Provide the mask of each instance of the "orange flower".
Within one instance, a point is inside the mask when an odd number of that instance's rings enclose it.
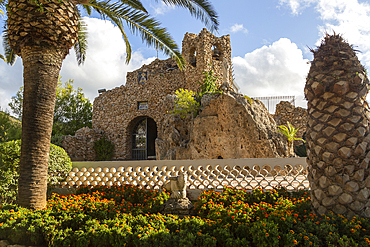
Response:
[[[266,233],[266,237],[269,237],[269,233]]]
[[[293,242],[296,246],[298,244],[297,240],[293,240]]]

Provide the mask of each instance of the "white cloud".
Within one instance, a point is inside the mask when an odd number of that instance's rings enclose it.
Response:
[[[93,18],[84,18],[88,29],[88,49],[85,64],[80,66],[77,65],[75,54],[72,48],[69,54],[63,62],[61,73],[62,81],[70,79],[74,79],[74,88],[81,87],[86,96],[92,101],[98,94],[97,90],[103,88],[110,89],[126,83],[126,73],[141,67],[144,63],[147,64],[154,60],[154,58],[144,58],[142,54],[137,51],[132,53],[132,58],[129,65],[125,64],[126,55],[125,44],[118,28],[114,26],[111,22]],[[23,83],[22,74],[22,63],[19,57],[16,63],[13,67],[7,66],[4,62],[0,61],[0,107],[5,108],[10,101],[11,96],[15,94]],[[0,36],[0,54],[3,50],[1,46],[2,41]]]
[[[14,67],[7,64],[2,60],[0,60],[0,106],[2,110],[9,110],[8,105],[11,99],[11,96],[15,95],[18,90],[23,83],[23,73],[22,60],[18,57]],[[4,54],[4,50],[2,45],[3,41],[2,35],[0,35],[0,54]]]
[[[301,13],[305,8],[310,6],[313,2],[318,1],[316,0],[279,0],[279,2],[280,6],[285,5],[287,5],[291,10],[293,15],[297,15]]]
[[[242,32],[246,34],[248,33],[248,30],[245,28],[244,28],[243,24],[236,24],[238,23],[234,24],[232,27],[231,25],[230,32],[234,33],[241,32]]]
[[[367,2],[360,2],[357,0],[280,0],[281,5],[287,5],[290,7],[293,14],[300,10],[310,5],[314,5],[316,10],[319,14],[320,18],[323,22],[323,25],[318,27],[320,36],[322,38],[326,31],[330,34],[334,31],[340,34],[351,44],[355,45],[357,49],[362,52],[357,55],[364,66],[370,68],[370,4]],[[318,39],[317,45],[321,42]]]
[[[164,4],[161,0],[159,3],[151,3],[150,5],[153,10],[154,10],[154,14],[155,16],[159,15],[163,15],[168,12],[176,8],[173,6]]]
[[[153,58],[144,59],[144,58],[140,52],[133,52],[131,62],[127,65],[125,61],[126,59],[126,51],[124,41],[118,28],[114,26],[111,22],[93,18],[85,18],[84,19],[87,25],[88,31],[88,46],[85,64],[79,66],[77,65],[76,58],[73,50],[71,50],[71,54],[67,56],[63,64],[61,72],[62,77],[62,81],[69,79],[74,79],[74,85],[82,88],[85,93],[85,95],[89,97],[91,101],[98,95],[97,90],[101,88],[111,89],[112,88],[126,83],[126,74],[128,71],[132,71],[140,67],[145,63],[149,63],[155,59]]]
[[[308,64],[308,60],[303,58],[302,52],[296,45],[286,38],[281,39],[268,46],[264,46],[249,53],[243,57],[235,57],[232,59],[234,66],[235,76],[236,82],[239,86],[242,93],[252,97],[265,96],[296,96],[296,105],[306,108],[306,102],[303,98],[303,94],[305,83],[305,79],[308,73],[310,65]]]

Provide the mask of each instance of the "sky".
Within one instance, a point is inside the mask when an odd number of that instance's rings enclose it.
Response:
[[[324,34],[336,32],[340,34],[360,51],[357,55],[366,69],[370,69],[370,0],[210,0],[219,17],[220,26],[216,36],[229,35],[231,39],[232,57],[236,83],[240,88],[240,92],[251,97],[274,96],[296,96],[296,106],[307,107],[303,92],[306,78],[313,58],[310,48],[314,48],[319,45]],[[83,17],[88,29],[88,45],[87,58],[84,65],[78,66],[73,49],[63,62],[61,71],[62,81],[73,79],[75,88],[80,87],[91,102],[98,96],[98,90],[104,88],[108,90],[125,84],[127,73],[153,61],[157,56],[156,50],[143,44],[140,37],[133,35],[128,36],[133,52],[130,64],[125,64],[125,45],[119,30],[109,21],[100,20],[97,15]],[[149,0],[142,0],[143,4],[151,15],[161,22],[162,26],[166,28],[180,48],[182,40],[186,32],[198,34],[205,26],[201,21],[191,17],[190,13],[184,9],[165,6],[161,1]],[[22,61],[19,57],[14,66],[10,66],[0,60],[0,108],[10,110],[8,104],[22,85]],[[4,54],[2,44],[2,38],[0,35],[0,54]],[[167,59],[165,55],[158,53],[158,59]],[[1,17],[0,26],[4,26],[5,17]]]

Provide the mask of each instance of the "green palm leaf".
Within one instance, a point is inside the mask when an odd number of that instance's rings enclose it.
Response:
[[[209,28],[211,32],[217,31],[219,26],[218,17],[216,12],[213,8],[209,1],[205,0],[161,0],[164,4],[172,6],[179,6],[188,9],[191,15],[199,19]],[[157,2],[160,0],[154,0]]]
[[[87,30],[86,25],[82,19],[80,19],[78,25],[78,31],[79,29],[78,36],[78,40],[76,44],[74,45],[74,49],[76,54],[76,58],[79,66],[80,65],[83,64],[86,58],[87,47]]]
[[[5,52],[5,57],[4,61],[5,61],[12,66],[14,65],[17,57],[14,52],[11,48],[9,44],[8,39],[7,31],[4,31],[3,40],[3,45]]]
[[[295,140],[302,140],[304,142],[306,141],[301,138],[296,138],[295,136],[298,131],[301,128],[297,128],[297,129],[292,126],[290,122],[287,122],[288,127],[284,125],[280,125],[276,126],[280,129],[277,130],[282,133],[287,137],[289,143]]]
[[[122,22],[125,22],[130,31],[134,34],[137,34],[141,36],[143,42],[159,50],[175,59],[181,70],[184,66],[185,62],[180,53],[177,46],[165,28],[160,27],[160,23],[141,10],[137,10],[122,3],[114,2],[112,4],[110,0],[104,1],[91,0],[88,4],[98,12],[103,19],[110,19],[119,27],[127,45],[128,41],[122,26]],[[131,56],[131,49],[127,49],[127,57],[126,61],[128,62]]]

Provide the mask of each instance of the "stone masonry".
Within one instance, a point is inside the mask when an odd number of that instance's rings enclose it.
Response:
[[[283,125],[287,126],[288,121],[292,124],[294,128],[299,128],[299,129],[296,135],[297,138],[302,138],[304,133],[306,132],[308,117],[307,109],[306,109],[299,107],[295,107],[294,105],[287,101],[281,101],[280,103],[276,105],[276,110],[274,116],[275,121],[277,125]],[[303,141],[296,141],[295,140],[294,145],[301,145]]]
[[[199,88],[199,84],[204,78],[203,71],[208,71],[213,70],[215,75],[219,77],[217,82],[220,86],[222,82],[227,81],[232,82],[230,36],[216,37],[204,28],[199,35],[186,33],[182,45],[183,49],[182,54],[187,64],[186,68],[182,72],[178,67],[173,59],[161,60],[157,59],[148,65],[144,65],[139,69],[135,71],[127,73],[126,84],[100,94],[94,101],[93,110],[92,128],[96,131],[103,132],[107,139],[111,141],[115,144],[115,152],[114,159],[132,159],[132,136],[133,131],[143,119],[148,118],[155,122],[156,127],[153,127],[150,131],[157,133],[168,111],[174,110],[166,102],[166,96],[173,93],[180,88],[191,90],[196,92]],[[81,137],[76,136],[74,137],[66,137],[63,146],[72,157],[79,159],[83,157],[84,160],[93,160],[96,155],[86,149],[78,151],[71,151],[77,149],[76,142],[80,148],[88,145],[74,139]],[[233,88],[232,84],[228,87]]]

